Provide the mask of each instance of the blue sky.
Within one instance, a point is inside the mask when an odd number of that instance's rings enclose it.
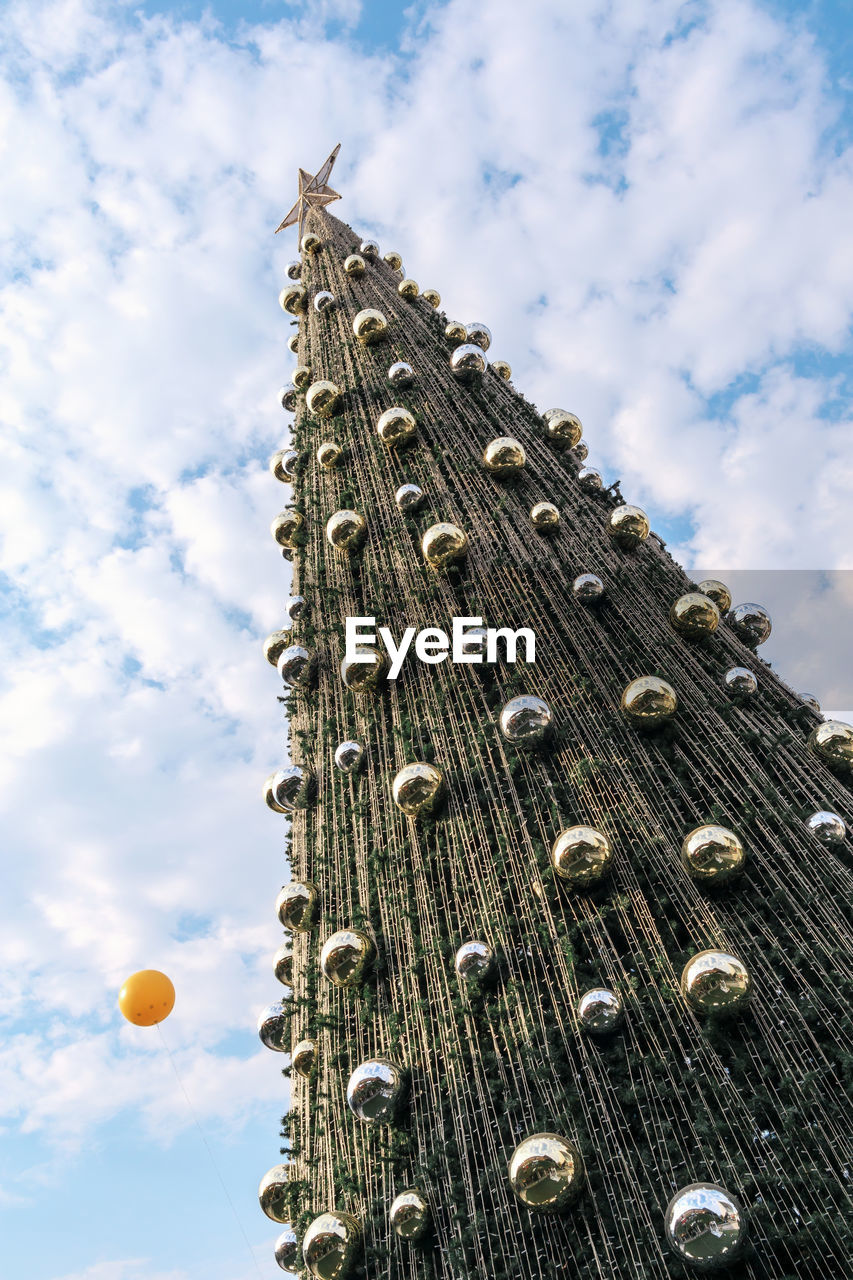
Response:
[[[6,835],[0,934],[0,1277],[19,1280],[273,1280],[272,1229],[257,1207],[257,1181],[279,1157],[278,1120],[286,1102],[279,1061],[255,1040],[256,1012],[276,996],[269,962],[280,937],[271,907],[285,875],[281,824],[259,801],[261,781],[286,755],[274,674],[261,659],[262,638],[281,623],[288,578],[267,529],[285,494],[265,469],[288,429],[275,395],[292,368],[276,294],[295,240],[270,234],[293,198],[297,165],[315,166],[340,139],[340,216],[402,253],[412,275],[441,291],[449,315],[486,320],[520,390],[542,409],[559,404],[581,415],[592,462],[648,513],[685,564],[727,570],[850,569],[849,504],[853,487],[851,25],[845,3],[774,0],[530,0],[522,14],[511,0],[397,6],[334,0],[313,4],[118,5],[89,0],[9,2],[0,34],[3,259],[11,265],[0,281],[0,608],[0,822]],[[143,966],[173,975],[179,998],[164,1033],[257,1262],[252,1259],[158,1039],[122,1023],[114,1001],[124,975]],[[827,654],[811,650],[794,607],[773,636],[798,683],[839,711]]]

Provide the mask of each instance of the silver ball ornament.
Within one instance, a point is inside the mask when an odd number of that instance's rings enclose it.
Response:
[[[723,682],[726,688],[733,694],[740,697],[749,697],[755,694],[758,688],[758,678],[749,668],[735,666],[726,671],[723,678]]]
[[[806,822],[807,828],[821,844],[830,847],[840,844],[844,841],[846,834],[846,826],[844,820],[837,814],[830,811],[818,811],[810,815]]]
[[[467,383],[473,382],[483,374],[487,366],[487,361],[485,353],[481,348],[473,344],[465,342],[455,348],[450,358],[450,367],[453,374],[460,382]]]
[[[417,510],[424,500],[424,492],[418,484],[408,483],[399,487],[395,494],[395,503],[404,514],[409,514]]]
[[[346,1097],[349,1108],[358,1119],[368,1124],[388,1124],[394,1119],[405,1090],[405,1078],[402,1071],[396,1064],[385,1058],[374,1058],[361,1063],[350,1076],[346,1091]]]
[[[624,1006],[619,994],[609,989],[598,988],[587,991],[579,999],[576,1011],[579,1024],[584,1031],[595,1036],[609,1035],[618,1030],[624,1020]]]
[[[293,622],[298,621],[306,617],[309,611],[309,607],[305,598],[300,595],[293,595],[288,598],[285,605],[285,612],[288,618]]]
[[[414,371],[411,365],[404,361],[398,361],[389,366],[387,377],[390,384],[395,387],[402,388],[410,386],[414,380]]]
[[[572,590],[575,597],[582,604],[591,605],[596,603],[602,599],[605,590],[603,582],[597,575],[590,573],[584,573],[575,578],[572,585]]]
[[[545,701],[535,695],[522,695],[514,698],[505,704],[501,711],[499,722],[500,731],[505,740],[523,749],[532,750],[539,748],[546,742],[553,729],[554,718],[552,710]]]
[[[589,493],[599,491],[602,487],[603,481],[600,472],[594,468],[590,467],[582,467],[578,473],[578,482],[580,486],[584,491]]]
[[[284,684],[291,688],[305,687],[310,683],[313,676],[315,665],[315,656],[303,646],[293,643],[281,652],[277,665],[278,672]]]
[[[365,751],[362,744],[353,740],[346,740],[338,745],[334,754],[334,762],[339,771],[347,775],[355,774],[363,762]]]
[[[277,1052],[287,1052],[289,1048],[290,1032],[290,1018],[286,1004],[280,1001],[268,1006],[260,1013],[257,1026],[259,1038],[266,1047]]]
[[[494,950],[487,942],[480,940],[471,940],[461,945],[455,954],[454,967],[459,978],[465,981],[475,981],[483,982],[492,977],[496,966],[496,960]]]
[[[468,343],[480,348],[483,352],[488,351],[491,344],[492,338],[491,332],[485,324],[475,321],[466,325],[466,335]]]
[[[755,648],[765,642],[770,636],[772,628],[772,621],[768,612],[762,605],[751,603],[746,603],[736,606],[727,616],[727,620],[731,628],[740,639],[751,648]]]
[[[694,1183],[679,1190],[670,1200],[665,1213],[664,1230],[668,1245],[681,1261],[697,1272],[708,1273],[727,1268],[742,1256],[747,1238],[747,1220],[743,1209],[737,1199],[724,1189],[712,1183]]]
[[[322,290],[315,294],[313,301],[313,306],[316,313],[321,314],[328,311],[334,307],[336,303],[335,295],[330,290]]]

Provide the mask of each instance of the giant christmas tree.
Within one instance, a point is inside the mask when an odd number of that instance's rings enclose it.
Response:
[[[326,211],[333,154],[318,175],[300,174],[300,198],[286,222],[299,221],[301,261],[290,266],[280,302],[298,325],[290,344],[299,365],[281,401],[296,417],[272,471],[292,489],[272,531],[294,569],[287,623],[265,645],[283,680],[292,761],[266,782],[266,803],[287,817],[289,878],[276,905],[287,935],[275,962],[284,997],[261,1016],[263,1042],[290,1055],[291,1107],[284,1121],[285,1157],[261,1182],[261,1207],[283,1227],[275,1252],[283,1269],[320,1277],[452,1280],[564,1277],[639,1280],[716,1271],[763,1280],[851,1275],[851,891],[849,821],[853,732],[789,689],[754,652],[771,625],[759,606],[732,606],[723,583],[692,583],[648,527],[647,517],[587,467],[579,420],[567,410],[539,411],[508,383],[509,367],[488,357],[489,330],[447,322],[438,295],[403,277],[399,255],[380,251]],[[453,631],[453,619],[481,619],[483,629],[533,632],[513,646],[468,622],[467,662],[452,661],[436,632],[418,640],[392,681],[384,643],[362,644],[369,662],[346,661],[346,619],[373,618],[397,644],[407,629]]]

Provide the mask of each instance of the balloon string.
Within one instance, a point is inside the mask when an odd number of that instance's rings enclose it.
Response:
[[[258,1275],[263,1280],[263,1275],[256,1256],[228,1190],[198,1118],[188,1093],[179,1074],[173,1057],[163,1035],[161,1023],[156,1023],[161,1042],[170,1062],[174,1074],[188,1107],[202,1142],[206,1149],[212,1165],[238,1227],[246,1245]]]

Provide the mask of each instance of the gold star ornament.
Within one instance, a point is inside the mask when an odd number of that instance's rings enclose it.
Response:
[[[340,149],[340,142],[314,176],[303,169],[299,168],[299,191],[297,200],[276,230],[276,234],[287,227],[298,223],[301,238],[303,221],[308,209],[312,207],[321,208],[340,198],[340,194],[328,187],[328,180]]]

